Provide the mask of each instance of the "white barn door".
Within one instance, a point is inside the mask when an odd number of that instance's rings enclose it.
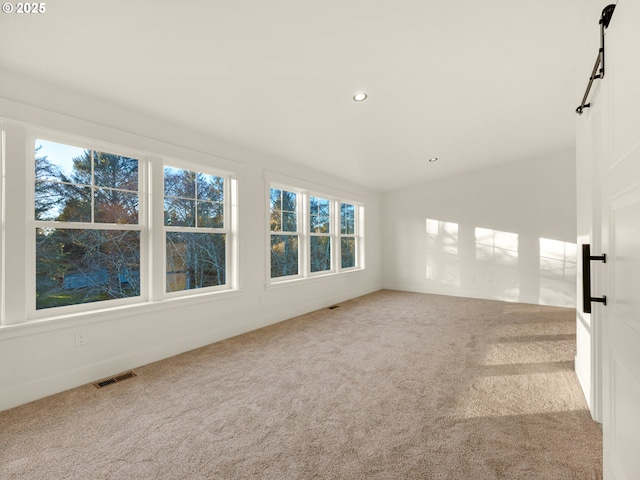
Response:
[[[640,2],[636,0],[619,0],[606,34],[605,51],[605,76],[602,82],[602,93],[599,99],[602,103],[604,149],[600,160],[602,187],[601,208],[603,253],[607,253],[607,263],[597,266],[597,281],[593,286],[593,295],[607,295],[607,306],[595,305],[602,319],[604,478],[608,480],[629,480],[640,479]]]

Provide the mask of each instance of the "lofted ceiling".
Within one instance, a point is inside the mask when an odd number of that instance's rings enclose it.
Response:
[[[182,2],[165,0],[61,0],[46,2],[45,14],[0,14],[0,69],[31,77],[200,131],[219,139],[305,165],[383,192],[471,170],[574,148],[576,93],[575,68],[575,15],[580,0],[448,0],[322,0],[195,0]],[[351,99],[357,91],[366,91],[369,98],[358,104]]]

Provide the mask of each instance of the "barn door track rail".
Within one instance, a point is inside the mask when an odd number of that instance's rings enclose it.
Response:
[[[594,66],[580,106],[576,107],[576,112],[578,115],[582,115],[584,109],[590,107],[590,103],[586,103],[594,80],[604,78],[605,74],[605,31],[608,27],[616,5],[614,4],[610,4],[603,9],[599,22],[600,28],[600,46],[597,58]]]

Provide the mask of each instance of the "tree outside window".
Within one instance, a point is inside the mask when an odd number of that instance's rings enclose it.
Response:
[[[356,209],[353,204],[341,203],[340,206],[340,222],[341,230],[340,234],[341,250],[341,268],[351,268],[356,266]]]
[[[226,277],[227,235],[225,213],[225,178],[184,169],[164,166],[164,216],[166,247],[166,292],[173,292],[225,285],[227,281]]]
[[[277,188],[270,188],[270,230],[271,245],[270,249],[271,267],[271,278],[299,275],[299,246],[298,223],[298,193]]]
[[[36,309],[73,305],[108,300],[140,296],[140,242],[138,173],[139,163],[137,159],[110,153],[76,147],[38,139],[36,143],[35,159],[34,215],[36,222]]]
[[[309,196],[310,222],[310,271],[313,273],[331,270],[331,204],[329,200],[313,196]]]
[[[270,218],[270,273],[271,283],[275,284],[282,280],[302,279],[317,276],[322,276],[360,268],[361,242],[358,219],[364,207],[350,202],[343,202],[335,198],[329,198],[294,187],[275,184],[271,184],[269,190]]]

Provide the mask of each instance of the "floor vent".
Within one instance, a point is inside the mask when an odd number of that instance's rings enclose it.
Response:
[[[129,371],[131,372],[124,373],[117,376],[106,379],[98,382],[93,385],[99,389],[125,380],[137,376],[133,371]]]
[[[329,307],[327,308],[331,310],[334,309],[338,308],[341,306],[337,305],[334,305]]]

